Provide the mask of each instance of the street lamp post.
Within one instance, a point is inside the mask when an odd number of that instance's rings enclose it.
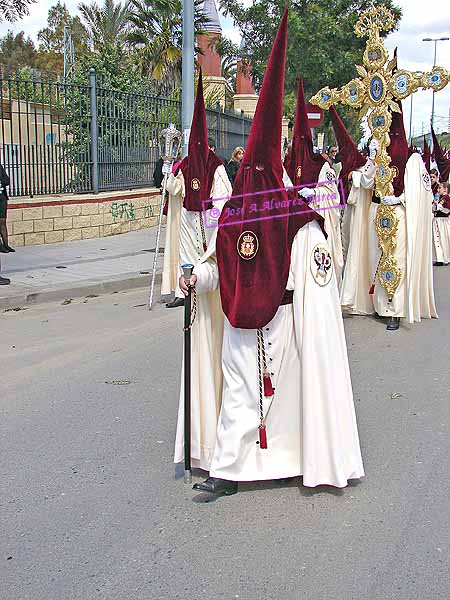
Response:
[[[450,40],[450,38],[448,37],[443,37],[439,38],[423,38],[422,41],[429,41],[434,42],[434,56],[433,67],[436,66],[437,44],[440,41],[446,41]],[[434,116],[435,96],[435,92],[433,89],[432,106],[431,121],[431,125],[433,128],[434,124]]]
[[[183,156],[187,156],[190,126],[192,120],[194,101],[194,0],[183,0],[182,20],[183,24],[182,34],[182,112],[181,119],[182,123],[183,147]]]

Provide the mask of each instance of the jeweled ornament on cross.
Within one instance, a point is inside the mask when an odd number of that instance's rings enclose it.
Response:
[[[341,103],[360,110],[360,119],[367,117],[369,127],[378,145],[375,161],[377,168],[375,179],[375,192],[381,198],[394,194],[392,182],[397,174],[397,169],[390,166],[391,160],[388,149],[390,143],[389,132],[392,120],[391,111],[402,112],[396,100],[403,100],[419,89],[441,90],[450,82],[450,72],[436,65],[431,71],[419,74],[397,68],[396,56],[390,60],[379,32],[391,30],[395,23],[394,16],[384,5],[370,9],[362,13],[355,26],[355,32],[358,37],[368,37],[363,57],[364,66],[355,65],[359,76],[339,89],[324,87],[309,101],[327,111],[332,105]],[[400,283],[401,273],[393,254],[396,246],[395,236],[398,226],[398,220],[392,207],[380,204],[377,213],[377,231],[379,235],[379,246],[382,252],[378,270],[379,280],[391,301]]]

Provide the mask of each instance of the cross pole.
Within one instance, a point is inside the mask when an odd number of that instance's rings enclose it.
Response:
[[[355,65],[359,76],[338,89],[323,88],[311,98],[310,102],[326,110],[332,106],[340,103],[360,110],[359,118],[367,117],[369,127],[378,145],[375,161],[377,168],[375,179],[375,192],[381,198],[394,194],[392,182],[397,174],[396,167],[390,166],[391,160],[388,151],[390,141],[389,134],[392,118],[391,112],[402,112],[397,100],[403,100],[419,89],[431,89],[435,92],[444,88],[450,81],[450,72],[436,65],[430,72],[417,73],[397,69],[397,61],[395,55],[391,60],[380,36],[381,31],[391,31],[395,24],[394,15],[383,5],[363,11],[355,26],[355,32],[358,37],[368,37],[363,57],[364,66]],[[398,228],[398,220],[393,207],[381,203],[377,210],[376,226],[379,239],[379,246],[382,253],[377,273],[380,283],[386,291],[390,303],[401,281],[401,271],[394,256],[396,244],[395,236]]]

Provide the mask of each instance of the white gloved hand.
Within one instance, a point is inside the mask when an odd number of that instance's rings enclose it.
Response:
[[[315,190],[305,187],[299,191],[299,196],[305,199],[307,202],[312,199],[315,195]]]
[[[394,196],[386,196],[382,198],[381,201],[382,204],[390,206],[397,205],[401,204],[400,200]]]

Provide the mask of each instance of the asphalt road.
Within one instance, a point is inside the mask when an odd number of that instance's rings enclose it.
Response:
[[[207,503],[208,496],[196,495],[175,473],[172,459],[182,344],[182,309],[168,310],[160,306],[150,313],[145,308],[146,292],[133,291],[61,304],[51,304],[0,314],[1,391],[0,396],[0,600],[141,600],[206,598],[252,600],[449,600],[450,490],[449,480],[450,400],[450,267],[436,270],[436,291],[440,321],[429,321],[392,333],[375,319],[358,317],[345,320],[360,435],[367,477],[344,490],[303,488],[300,481],[282,486],[273,483],[241,485],[239,495]]]

